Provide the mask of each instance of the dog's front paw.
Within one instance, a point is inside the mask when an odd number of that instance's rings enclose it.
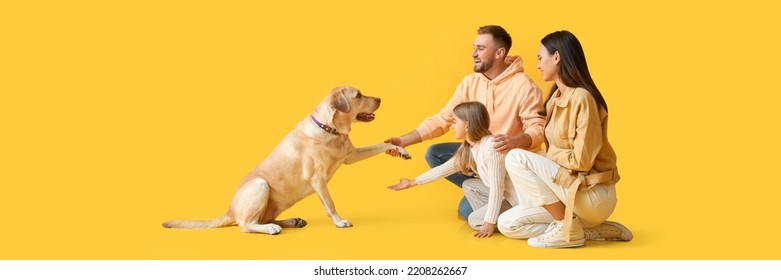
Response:
[[[396,147],[397,152],[398,152],[400,157],[406,160],[409,160],[413,158],[411,156],[404,148],[400,147]]]
[[[271,226],[266,230],[268,230],[267,233],[271,235],[275,235],[279,234],[282,230],[283,229],[279,226],[274,224],[273,225],[269,225]]]
[[[271,235],[275,235],[279,234],[282,230],[282,227],[278,225],[274,224],[253,224],[249,225],[245,225],[242,229],[245,233],[265,233]]]
[[[340,220],[336,222],[335,221],[335,225],[340,228],[350,227],[354,226],[347,220]]]

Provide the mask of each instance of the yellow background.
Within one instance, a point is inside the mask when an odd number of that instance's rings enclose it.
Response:
[[[0,228],[0,259],[779,259],[781,246],[776,240],[779,192],[778,79],[778,8],[762,1],[717,2],[659,1],[608,4],[538,1],[465,1],[432,4],[425,1],[270,2],[256,1],[6,1],[0,4]],[[539,40],[549,32],[566,29],[576,34],[583,44],[591,71],[610,108],[610,139],[618,154],[622,180],[618,185],[619,205],[611,218],[627,225],[636,235],[632,243],[594,242],[576,250],[538,250],[500,235],[479,240],[454,211],[461,191],[444,180],[398,193],[384,188],[403,177],[413,177],[428,169],[423,158],[427,145],[454,140],[452,134],[409,148],[414,160],[404,161],[382,155],[341,169],[329,184],[339,213],[356,225],[348,229],[335,228],[315,196],[310,196],[282,215],[308,219],[305,229],[287,229],[277,236],[244,234],[236,227],[195,231],[164,229],[160,224],[169,219],[210,219],[224,212],[239,181],[335,86],[349,84],[384,100],[373,124],[354,124],[352,138],[357,145],[370,145],[407,132],[444,105],[461,79],[472,71],[471,49],[477,27],[488,24],[502,24],[514,38],[511,54],[522,55],[527,73],[547,92],[551,85],[542,81],[535,65]]]

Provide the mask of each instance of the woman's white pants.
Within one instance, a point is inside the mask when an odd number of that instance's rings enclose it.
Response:
[[[520,197],[519,204],[501,214],[497,222],[497,227],[502,234],[511,238],[525,239],[542,234],[548,226],[555,219],[541,206],[552,204],[560,201],[568,207],[565,188],[553,182],[556,174],[561,167],[553,161],[541,155],[521,149],[512,149],[505,158],[505,166],[516,190]],[[578,191],[575,198],[574,213],[581,219],[584,229],[596,226],[607,220],[615,208],[617,199],[616,198],[615,185],[604,185],[598,184],[588,190]]]

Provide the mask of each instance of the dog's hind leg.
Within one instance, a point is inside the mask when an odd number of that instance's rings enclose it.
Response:
[[[259,224],[257,221],[264,213],[267,207],[270,194],[270,188],[267,182],[261,178],[255,178],[245,183],[237,192],[233,199],[231,206],[231,210],[234,214],[236,222],[244,232],[251,233],[265,233],[273,235],[281,232],[281,226],[274,224]]]
[[[308,223],[304,220],[300,218],[290,218],[292,219],[280,220],[275,220],[270,223],[272,223],[280,226],[283,228],[302,228],[306,226],[307,224]]]

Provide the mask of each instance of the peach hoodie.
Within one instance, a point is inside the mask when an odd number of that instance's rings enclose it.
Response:
[[[463,102],[477,101],[483,103],[487,108],[491,121],[489,129],[493,134],[503,134],[515,136],[525,133],[531,136],[532,142],[529,151],[539,151],[543,140],[543,128],[545,120],[545,114],[541,91],[523,71],[522,60],[519,56],[508,68],[493,80],[489,80],[481,73],[474,73],[466,76],[458,86],[452,98],[440,112],[423,121],[416,130],[424,141],[438,137],[447,132],[453,121],[453,108]],[[441,133],[437,133],[437,128],[442,128]]]

